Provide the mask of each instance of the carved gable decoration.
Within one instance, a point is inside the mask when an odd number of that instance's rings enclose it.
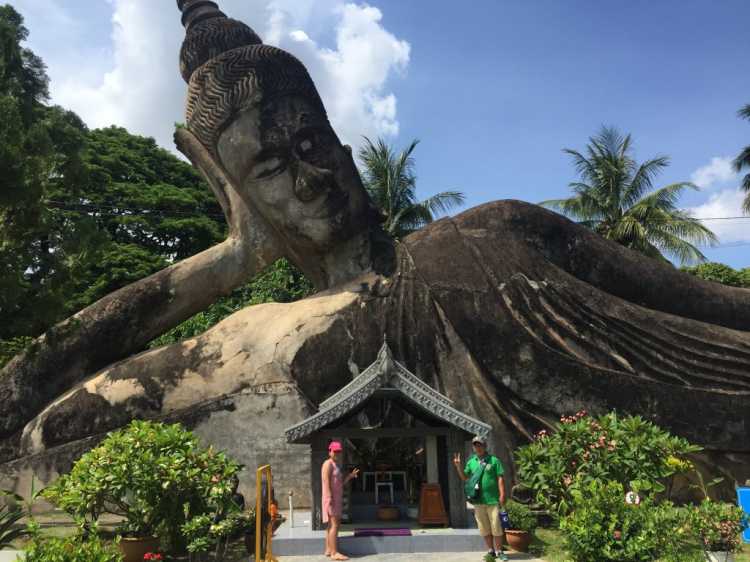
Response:
[[[426,416],[438,419],[453,427],[461,429],[473,435],[480,435],[490,439],[492,427],[455,409],[451,400],[427,385],[394,359],[388,345],[384,342],[375,361],[347,385],[338,392],[320,404],[319,412],[299,423],[285,429],[286,441],[292,443],[310,443],[310,435],[345,418],[348,414],[362,406],[377,393],[385,393],[396,396],[418,411],[424,412]]]

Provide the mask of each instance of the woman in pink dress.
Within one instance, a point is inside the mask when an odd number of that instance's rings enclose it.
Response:
[[[321,469],[322,487],[322,521],[327,524],[326,535],[326,548],[325,555],[330,556],[332,560],[349,560],[349,558],[338,551],[338,535],[342,513],[343,495],[343,487],[351,478],[356,478],[360,469],[355,469],[344,477],[337,462],[340,457],[342,449],[341,442],[332,442],[329,446],[329,459],[324,462]]]

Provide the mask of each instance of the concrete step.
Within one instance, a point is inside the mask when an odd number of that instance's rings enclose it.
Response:
[[[485,543],[476,530],[470,532],[459,532],[468,530],[441,530],[431,529],[423,532],[414,529],[412,536],[366,536],[362,537],[346,536],[339,536],[339,550],[350,555],[384,554],[388,553],[447,552],[485,552],[486,548]],[[272,551],[274,555],[285,556],[297,556],[323,553],[325,546],[325,531],[313,531],[308,533],[320,533],[320,536],[295,538],[280,536],[278,532],[272,540]]]

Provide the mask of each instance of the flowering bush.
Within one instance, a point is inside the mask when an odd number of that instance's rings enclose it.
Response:
[[[42,540],[38,522],[32,518],[27,526],[32,539],[24,549],[25,561],[30,562],[121,562],[122,555],[114,544],[108,546],[103,544],[100,539],[96,523],[88,525],[82,520],[77,521],[78,528],[74,536],[66,539],[57,539],[53,538],[48,541]]]
[[[149,552],[144,555],[143,560],[154,560],[158,561],[162,560],[162,555],[158,553]]]
[[[228,539],[239,526],[239,522],[233,518],[223,518],[217,513],[213,515],[207,514],[200,515],[193,518],[183,525],[182,529],[185,536],[189,542],[187,549],[190,553],[203,554],[207,552],[211,548],[215,546],[221,546],[222,539]]]
[[[519,448],[516,453],[519,463],[519,473],[523,485],[536,491],[539,502],[555,508],[562,515],[566,514],[571,496],[571,485],[577,483],[580,489],[593,482],[616,481],[626,486],[644,490],[664,491],[663,481],[676,471],[669,457],[679,458],[684,454],[700,450],[700,447],[690,445],[685,439],[675,437],[639,416],[618,417],[614,412],[594,418],[582,411],[570,416],[562,416],[554,432],[540,431],[533,443]]]
[[[242,465],[227,459],[225,452],[214,452],[211,447],[199,450],[199,439],[176,424],[171,426],[147,421],[134,421],[124,429],[109,433],[101,443],[75,463],[70,474],[63,476],[44,491],[44,497],[75,516],[95,521],[103,511],[126,517],[122,531],[137,538],[151,536],[162,526],[170,532],[178,532],[181,525],[190,517],[211,511],[217,506],[228,510],[231,506],[231,476],[243,469]]]
[[[747,516],[741,507],[721,503],[704,498],[700,505],[690,510],[686,520],[686,526],[689,532],[698,542],[703,550],[715,552],[728,552],[732,553],[737,551],[741,540],[739,534],[748,527]]]
[[[564,536],[564,542],[569,554],[577,562],[626,561],[655,560],[686,560],[679,547],[674,541],[680,539],[678,512],[670,502],[666,501],[656,506],[650,498],[644,498],[638,506],[625,503],[626,488],[617,482],[603,482],[594,481],[584,484],[576,484],[571,487],[570,496],[571,512],[560,520],[560,528]]]

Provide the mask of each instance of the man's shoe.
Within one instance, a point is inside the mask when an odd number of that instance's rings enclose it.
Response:
[[[497,555],[496,559],[498,560],[505,561],[509,560],[507,556],[503,553],[505,552],[498,552]]]

